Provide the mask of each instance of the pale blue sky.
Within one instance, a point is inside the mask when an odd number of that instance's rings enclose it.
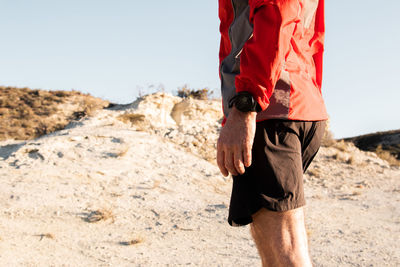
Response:
[[[217,13],[217,0],[187,1],[81,0],[0,0],[0,85],[48,89],[78,90],[119,103],[132,102],[138,95],[140,89],[143,93],[155,91],[162,83],[168,92],[175,93],[178,87],[186,84],[194,88],[206,87],[219,92],[218,64],[219,24]],[[397,13],[400,8],[400,1],[386,0],[380,5],[371,0],[326,0],[326,18],[327,30],[323,92],[331,119],[332,130],[336,138],[366,133],[400,128],[399,104],[400,92],[400,69],[398,65],[400,61],[400,24]]]

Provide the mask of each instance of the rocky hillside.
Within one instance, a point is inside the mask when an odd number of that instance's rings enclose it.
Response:
[[[183,98],[164,93],[155,93],[138,99],[130,105],[117,105],[111,108],[113,110],[118,110],[122,113],[117,118],[122,121],[131,125],[134,129],[151,133],[162,137],[185,148],[186,150],[201,156],[210,161],[215,159],[216,142],[221,124],[221,104],[219,100],[199,100],[191,98]]]
[[[32,90],[24,88],[0,87],[0,141],[9,139],[22,140],[32,139],[64,128],[70,123],[85,116],[92,115],[98,110],[105,108],[119,112],[118,119],[130,125],[136,130],[143,131],[160,136],[181,146],[185,149],[210,161],[215,161],[215,149],[222,118],[220,100],[208,100],[204,91],[200,100],[190,97],[190,90],[186,90],[180,97],[161,92],[148,95],[139,98],[131,104],[123,105],[113,104],[95,97],[75,91],[56,91]],[[373,152],[383,159],[388,161],[392,165],[400,165],[400,130],[387,132],[381,132],[345,139],[341,141],[354,143],[361,150]],[[328,147],[335,145],[337,141],[333,139],[328,127],[323,142],[323,146]]]
[[[398,160],[400,160],[400,130],[394,130],[392,131],[380,132],[343,139],[345,141],[354,143],[359,149],[366,151],[370,151],[375,152],[379,155],[388,154],[386,155],[389,159],[389,154]]]
[[[34,90],[26,88],[0,87],[0,140],[13,139],[19,140],[32,139],[64,128],[71,121],[93,113],[94,111],[102,108],[108,106],[109,102],[75,91],[56,91]]]

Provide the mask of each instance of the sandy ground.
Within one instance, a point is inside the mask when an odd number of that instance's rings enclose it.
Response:
[[[220,175],[215,165],[158,136],[134,130],[128,125],[114,119],[114,111],[102,111],[99,115],[73,124],[66,129],[31,141],[5,141],[0,144],[0,266],[179,266],[183,265],[202,266],[260,266],[259,258],[250,237],[248,227],[232,228],[226,222],[231,184],[231,180]],[[392,167],[372,154],[353,150],[356,160],[338,160],[338,150],[333,148],[322,148],[305,179],[307,200],[306,215],[312,257],[315,266],[400,266],[400,251],[398,243],[400,236],[400,169]]]

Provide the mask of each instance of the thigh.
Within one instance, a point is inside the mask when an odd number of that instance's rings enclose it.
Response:
[[[294,225],[304,227],[304,213],[303,206],[299,208],[280,212],[271,211],[263,208],[258,211],[252,215],[253,221],[251,226],[262,229],[270,229],[267,231],[276,231],[281,229],[285,227],[292,227],[289,225]]]
[[[286,211],[300,207],[305,204],[303,188],[303,174],[302,151],[300,137],[300,122],[278,120],[270,120],[257,123],[256,133],[252,153],[253,162],[243,175],[233,176],[233,186],[228,220],[231,225],[242,225],[250,223],[252,220],[251,216],[261,208],[265,208],[274,211]]]

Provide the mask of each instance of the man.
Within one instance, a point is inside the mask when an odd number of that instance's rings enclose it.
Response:
[[[308,251],[303,209],[305,204],[303,186],[303,174],[318,151],[324,131],[324,121],[328,118],[321,92],[323,43],[324,39],[324,0],[219,0],[219,11],[221,39],[220,50],[220,67],[221,87],[223,102],[224,120],[217,146],[217,162],[221,172],[225,176],[232,174],[233,186],[228,221],[232,226],[249,225],[264,266],[312,266]]]

